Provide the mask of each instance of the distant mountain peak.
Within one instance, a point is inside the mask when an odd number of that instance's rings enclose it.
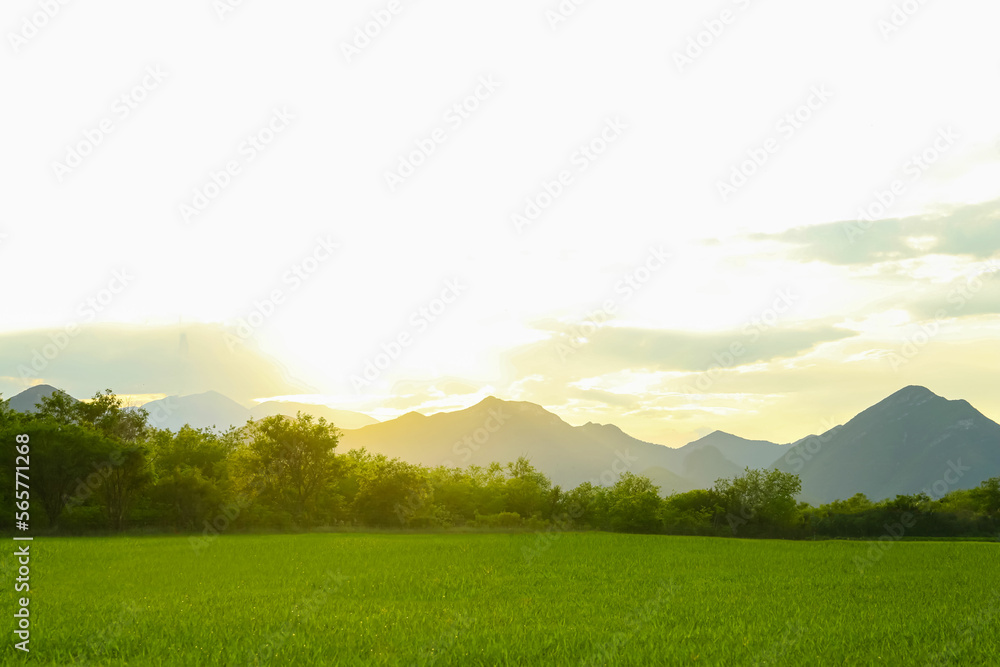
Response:
[[[942,398],[924,386],[916,385],[909,385],[892,394],[889,398],[922,398],[933,397]]]
[[[36,411],[36,405],[41,402],[42,398],[50,396],[62,390],[47,384],[39,384],[31,387],[13,396],[9,400],[9,407],[13,410],[24,413],[31,413]],[[74,401],[77,399],[69,397]]]
[[[751,440],[720,430],[716,430],[698,439],[685,445],[677,450],[685,457],[695,454],[692,464],[700,468],[711,467],[711,463],[725,459],[740,471],[747,467],[758,468],[770,466],[784,451],[782,445],[765,440]],[[717,477],[725,476],[732,468],[715,465],[716,469],[721,472]]]
[[[215,390],[209,390],[200,394],[194,394],[196,395],[205,396],[209,396],[225,398],[231,400],[229,397]]]
[[[811,501],[824,502],[861,492],[874,499],[918,492],[942,477],[951,465],[961,460],[970,469],[947,483],[951,489],[969,489],[1000,471],[1000,426],[986,417],[965,400],[949,400],[922,386],[912,385],[899,390],[852,418],[845,424],[821,435],[800,441],[790,455],[776,462],[776,468],[800,474],[805,498]]]
[[[925,387],[917,385],[909,385],[895,392],[868,409],[877,412],[891,411],[896,412],[903,411],[907,412],[933,401],[938,404],[958,403],[941,397]]]
[[[482,407],[493,407],[508,406],[512,407],[517,406],[531,406],[540,409],[545,409],[536,404],[524,401],[515,401],[502,399],[493,395],[489,395],[471,407],[475,408]]]
[[[775,444],[768,441],[750,440],[722,430],[714,430],[708,434],[684,446],[686,447],[699,446],[719,443],[734,444],[738,445],[745,443],[760,443]]]
[[[413,413],[345,433],[341,446],[344,451],[361,449],[414,463],[432,466],[464,467],[469,465],[488,466],[494,462],[504,464],[526,455],[537,469],[549,475],[553,483],[568,488],[586,481],[599,485],[611,484],[620,472],[622,462],[637,472],[653,466],[669,467],[675,456],[674,450],[630,437],[615,426],[591,424],[585,427],[574,427],[543,407],[527,401],[509,401],[489,396],[468,407],[438,412],[426,416]]]
[[[34,385],[21,393],[33,392],[38,393],[46,393],[50,394],[60,390],[52,385],[44,384],[40,384],[38,385]]]
[[[551,412],[542,406],[528,401],[514,401],[501,399],[492,395],[487,397],[466,410],[477,410],[490,409],[497,410],[502,409],[509,410],[524,415],[533,415],[543,417],[547,419],[563,420],[559,416]]]
[[[500,404],[506,403],[507,402],[493,395],[489,395],[481,400],[476,406],[482,406],[487,407],[495,405]]]

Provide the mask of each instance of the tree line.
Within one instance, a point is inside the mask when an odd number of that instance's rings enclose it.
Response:
[[[230,530],[303,530],[328,527],[584,530],[691,535],[788,538],[832,537],[876,538],[901,525],[907,536],[995,536],[1000,534],[1000,476],[934,500],[922,493],[875,502],[861,495],[815,507],[796,500],[802,488],[798,475],[774,470],[747,470],[740,476],[718,480],[712,488],[665,495],[648,478],[626,472],[610,487],[584,483],[570,490],[554,484],[524,457],[510,463],[458,468],[421,466],[361,450],[337,452],[341,434],[334,424],[308,415],[267,417],[221,433],[186,426],[176,431],[152,427],[146,410],[128,408],[110,389],[88,401],[77,401],[61,391],[42,399],[34,413],[18,413],[0,399],[0,441],[14,443],[17,433],[30,436],[30,477],[33,527],[66,534],[135,530],[214,534]],[[14,511],[14,449],[0,467],[3,505]]]

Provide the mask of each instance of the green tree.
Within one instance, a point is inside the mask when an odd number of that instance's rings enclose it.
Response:
[[[598,496],[599,488],[594,486],[591,482],[585,482],[562,495],[560,511],[571,519],[575,525],[597,528],[601,526],[601,518],[599,514],[599,507]]]
[[[917,514],[921,512],[931,501],[930,497],[924,493],[916,494],[898,494],[895,498],[885,500],[882,505],[884,509],[894,514],[900,514],[904,513]]]
[[[289,512],[299,524],[307,524],[320,518],[324,513],[319,504],[336,476],[337,464],[335,453],[342,432],[322,418],[315,422],[312,416],[300,412],[295,419],[278,415],[247,423],[238,433],[240,443],[234,456],[235,470],[239,478],[243,494],[249,497],[259,496],[275,508]]]
[[[982,512],[989,516],[1000,517],[1000,477],[994,477],[982,482],[979,487],[972,490],[972,494],[979,505]]]
[[[109,437],[124,443],[136,443],[143,439],[147,430],[148,412],[143,409],[131,409],[126,407],[122,399],[116,395],[109,388],[103,394],[98,392],[90,401],[77,401],[72,409],[77,423],[91,427]]]
[[[143,444],[119,446],[113,451],[110,458],[112,464],[103,483],[98,488],[97,497],[101,500],[110,525],[116,531],[124,528],[130,511],[142,492],[153,479],[152,471],[147,449]]]
[[[503,492],[505,509],[510,512],[514,512],[525,518],[537,515],[542,516],[550,505],[551,482],[546,476],[532,466],[528,458],[522,456],[515,461],[507,464],[506,471],[508,478],[505,483]]]
[[[59,424],[77,424],[77,408],[78,401],[62,390],[56,390],[51,395],[42,397],[36,405],[37,410],[33,415],[43,419],[47,418]]]
[[[8,516],[13,516],[16,489],[15,478],[15,465],[11,462],[5,462],[0,467],[0,510]],[[20,414],[10,410],[8,401],[4,400],[0,394],[0,435],[4,442],[13,442],[13,436],[19,432],[17,426],[20,422]]]
[[[19,413],[17,413],[9,408],[9,401],[2,398],[2,394],[0,394],[0,428],[5,427],[9,421],[13,421]]]
[[[426,523],[433,517],[433,488],[428,479],[427,471],[422,467],[380,455],[370,456],[358,470],[359,487],[353,502],[353,511],[358,520],[364,524],[378,526],[393,526]]]
[[[466,471],[459,468],[448,468],[444,466],[440,466],[429,471],[428,476],[430,483],[433,488],[433,502],[444,524],[461,524],[474,519],[477,508],[476,504],[477,490],[474,478]]]
[[[103,437],[111,446],[105,459],[100,463],[103,480],[97,488],[88,490],[101,502],[110,526],[119,531],[124,527],[129,512],[152,478],[148,449],[143,443],[147,430],[148,413],[144,410],[130,410],[110,388],[103,393],[98,392],[89,401],[77,401],[59,389],[48,397],[43,397],[38,405],[38,418],[80,428]]]
[[[665,499],[661,509],[661,518],[667,532],[685,534],[711,534],[716,515],[724,514],[723,499],[713,490],[703,490],[699,489],[681,493],[674,494]]]
[[[858,493],[846,500],[836,500],[822,507],[830,512],[841,513],[854,514],[871,510],[875,506],[864,493]]]
[[[156,430],[151,433],[149,440],[153,453],[153,464],[156,480],[152,495],[158,505],[165,510],[167,517],[177,528],[190,530],[200,526],[218,512],[223,505],[228,487],[227,444],[211,430],[184,426],[175,434],[167,430]]]
[[[646,477],[637,475],[626,471],[607,492],[609,524],[612,530],[626,532],[656,532],[659,527],[659,512],[662,501],[658,487]]]
[[[104,482],[112,468],[111,454],[114,450],[114,443],[99,433],[75,424],[59,423],[50,418],[36,417],[13,424],[8,424],[0,437],[4,442],[13,442],[16,433],[28,434],[30,441],[30,481],[33,497],[39,500],[51,527],[57,526],[67,504],[77,504],[94,493]]]
[[[714,490],[723,501],[726,520],[734,534],[744,525],[752,532],[771,532],[778,533],[793,527],[796,519],[797,503],[795,498],[801,491],[801,481],[798,475],[777,470],[751,470],[747,467],[743,476],[717,480]]]

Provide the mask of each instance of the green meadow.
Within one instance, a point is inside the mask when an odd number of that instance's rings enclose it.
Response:
[[[1000,657],[1000,544],[969,542],[805,542],[554,532],[542,534],[395,534],[347,533],[222,536],[196,554],[187,537],[39,538],[32,545],[30,656],[14,650],[10,633],[3,663],[134,665],[999,665]],[[15,594],[9,586],[6,609],[15,609]]]

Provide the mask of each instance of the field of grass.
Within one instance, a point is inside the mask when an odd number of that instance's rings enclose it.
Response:
[[[33,545],[31,592],[32,632],[30,663],[117,665],[397,665],[927,665],[1000,665],[1000,545],[992,543],[893,542],[884,551],[863,542],[790,542],[587,533],[553,534],[547,540],[531,534],[325,534],[222,537],[198,555],[185,537],[117,538],[39,538]],[[24,661],[9,638],[3,662]],[[7,585],[7,609],[14,610],[13,585]],[[12,581],[9,555],[5,580]]]

